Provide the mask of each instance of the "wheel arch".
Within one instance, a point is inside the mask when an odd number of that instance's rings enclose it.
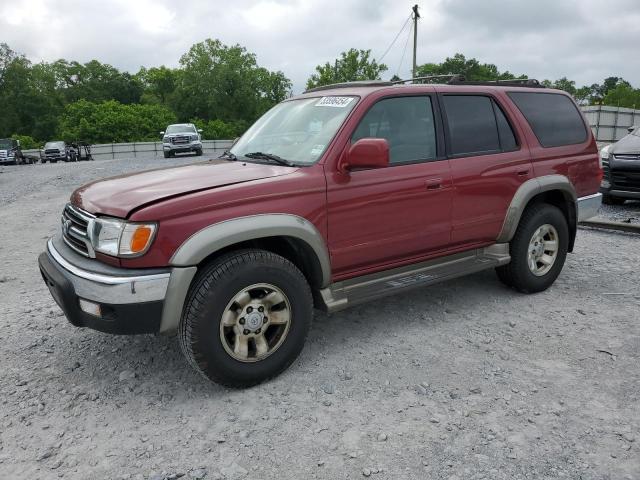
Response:
[[[281,255],[294,263],[302,272],[315,292],[329,285],[331,277],[331,269],[329,255],[323,237],[311,222],[301,217],[288,214],[263,214],[243,217],[221,222],[204,228],[191,236],[178,248],[170,260],[170,264],[173,268],[163,310],[160,333],[173,332],[178,326],[188,292],[200,266],[229,251],[245,248],[259,248]]]
[[[519,224],[523,213],[527,207],[536,203],[547,203],[558,207],[566,218],[570,233],[569,244],[569,252],[573,251],[577,227],[577,197],[575,189],[569,179],[563,175],[549,175],[528,180],[520,186],[513,198],[509,207],[500,233],[497,239],[499,243],[511,241]]]
[[[213,257],[232,249],[248,247],[253,248],[261,248],[281,255],[290,260],[301,269],[313,287],[324,288],[330,283],[331,273],[330,261],[324,238],[312,223],[301,217],[289,214],[262,214],[237,218],[225,221],[206,227],[189,237],[176,251],[170,260],[170,264],[177,267],[182,267],[199,265]]]

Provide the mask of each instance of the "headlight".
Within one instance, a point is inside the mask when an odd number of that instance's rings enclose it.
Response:
[[[102,253],[113,256],[126,257],[133,257],[142,255],[147,251],[153,240],[157,225],[152,223],[129,223],[122,220],[109,218],[97,218],[94,222],[93,245],[95,250]]]
[[[163,137],[163,143],[170,143],[170,137]]]
[[[199,139],[197,133],[196,135],[192,135],[192,141],[198,141]]]
[[[599,155],[599,165],[602,170],[603,164],[603,160],[608,160],[610,156],[610,155],[609,151],[611,147],[611,143],[601,149]]]

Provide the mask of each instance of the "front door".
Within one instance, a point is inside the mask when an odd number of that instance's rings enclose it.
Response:
[[[351,144],[362,138],[385,138],[390,144],[390,164],[388,168],[366,169],[342,173],[335,171],[327,174],[328,216],[328,240],[335,280],[395,266],[406,261],[446,247],[450,241],[452,185],[449,163],[439,152],[437,137],[438,124],[432,95],[385,98],[374,104],[364,116],[351,136]]]

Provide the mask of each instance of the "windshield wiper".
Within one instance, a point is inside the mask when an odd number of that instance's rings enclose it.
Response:
[[[231,161],[235,161],[238,160],[237,156],[228,150],[226,150],[217,158],[225,158]]]
[[[281,165],[290,166],[290,167],[297,166],[293,162],[273,154],[261,152],[251,152],[243,155],[246,157],[252,159],[259,159],[270,160],[275,162]]]

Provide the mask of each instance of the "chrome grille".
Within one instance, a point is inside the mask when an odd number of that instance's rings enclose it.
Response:
[[[188,136],[175,136],[177,137],[172,137],[171,140],[173,144],[184,144],[189,143],[190,139],[190,137]]]
[[[615,154],[614,157],[616,160],[627,161],[640,161],[640,154]]]
[[[95,253],[93,249],[90,236],[93,228],[93,223],[95,216],[68,203],[64,209],[61,219],[63,240],[68,246],[76,252],[86,257],[95,257]]]

